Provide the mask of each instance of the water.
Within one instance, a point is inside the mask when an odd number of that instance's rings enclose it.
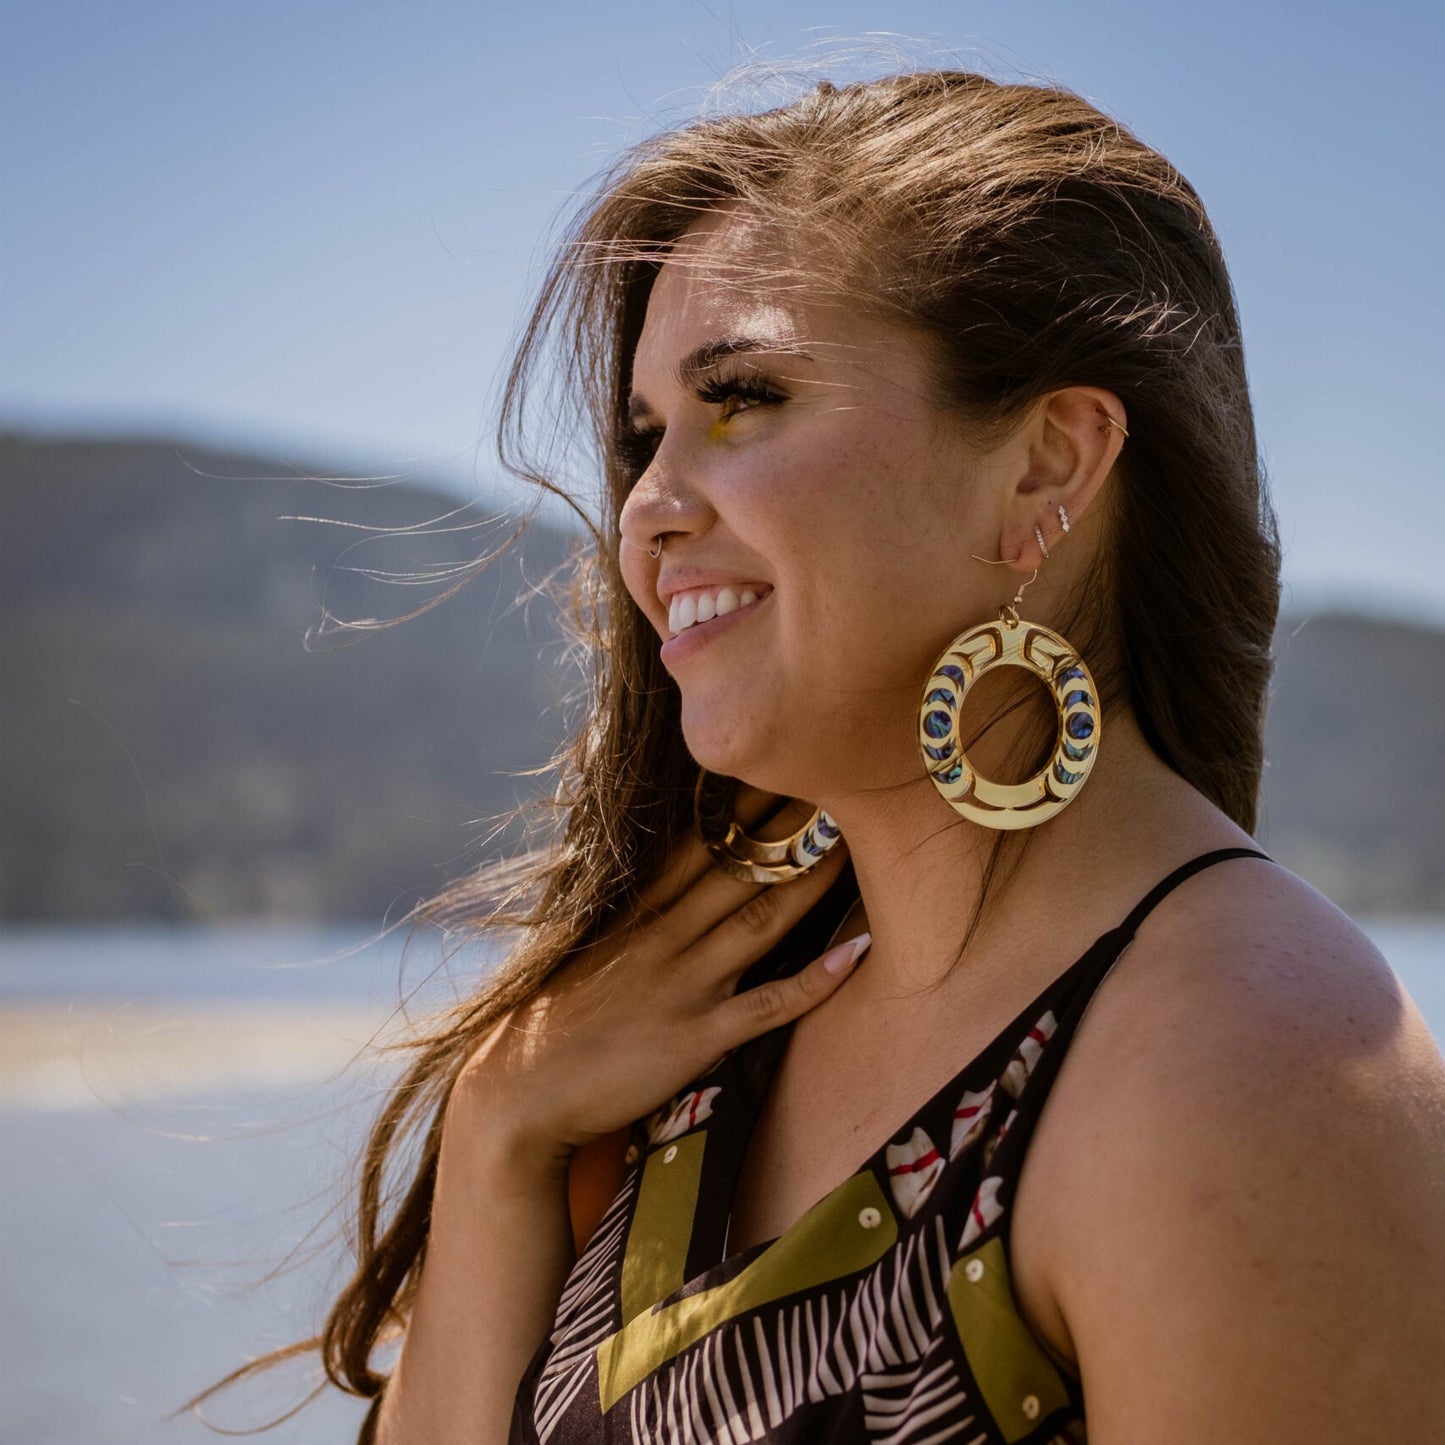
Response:
[[[194,1445],[219,1439],[195,1419],[163,1420],[182,1400],[250,1356],[311,1334],[343,1279],[327,1227],[310,1240],[322,1253],[254,1294],[242,1290],[305,1239],[329,1206],[349,1204],[352,1157],[389,1078],[387,1065],[347,1066],[396,1001],[400,940],[370,946],[355,930],[55,930],[0,933],[0,995],[5,1033],[0,1060],[0,1276],[0,1437],[31,1445]],[[1445,1038],[1445,921],[1365,924],[1440,1040]],[[364,1412],[363,1404],[330,1389],[298,1418],[256,1438],[277,1445],[351,1445]],[[256,1424],[302,1398],[308,1365],[283,1367],[274,1383],[230,1392],[211,1407],[213,1420],[230,1429]],[[473,952],[440,969],[437,949],[424,943],[408,959],[407,982],[421,987],[417,1007],[432,1008],[464,990],[488,964]]]
[[[250,1000],[279,1003],[320,1002],[339,1005],[392,1002],[403,961],[408,985],[422,981],[439,966],[440,954],[433,935],[420,934],[409,942],[404,930],[384,936],[345,926],[315,927],[259,924],[204,928],[128,924],[87,927],[36,927],[0,929],[0,997],[7,1001],[104,998],[115,999]],[[457,953],[448,963],[448,975],[460,988],[487,966],[485,957],[475,948]]]
[[[404,954],[400,936],[377,942],[357,931],[258,927],[217,930],[130,927],[0,932],[0,1180],[0,1438],[33,1445],[181,1445],[221,1439],[193,1417],[164,1421],[184,1400],[252,1356],[313,1334],[343,1280],[339,1249],[327,1247],[334,1219],[311,1242],[324,1252],[259,1291],[246,1289],[300,1244],[331,1208],[348,1205],[353,1159],[394,1065],[355,1066],[358,1050],[395,1009],[401,977],[417,1011],[440,1007],[468,988],[488,964],[474,948],[442,965],[438,948],[423,938]],[[314,1377],[309,1361],[281,1367],[273,1381],[228,1392],[207,1406],[211,1419],[229,1429],[252,1427],[300,1401]],[[283,1445],[354,1441],[366,1406],[330,1389],[299,1417],[257,1438]]]

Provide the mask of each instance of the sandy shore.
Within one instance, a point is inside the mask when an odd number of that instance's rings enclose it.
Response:
[[[374,1011],[308,1003],[277,1005],[251,1002],[87,1001],[70,1003],[6,1003],[0,1010],[0,1109],[90,1109],[142,1102],[185,1103],[241,1090],[318,1086],[333,1080],[361,1058],[366,1072],[395,1067],[368,1046],[405,1036],[405,1023]]]

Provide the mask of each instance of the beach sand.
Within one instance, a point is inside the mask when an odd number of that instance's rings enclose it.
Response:
[[[381,1055],[373,1045],[406,1037],[408,1024],[379,1010],[317,1002],[266,1003],[254,1001],[7,1001],[0,1010],[0,1109],[71,1110],[202,1099],[241,1090],[295,1090],[328,1083],[356,1063],[385,1070],[396,1066],[396,1056]]]

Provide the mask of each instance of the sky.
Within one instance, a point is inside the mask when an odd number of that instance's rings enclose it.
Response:
[[[245,448],[284,463],[413,476],[471,497],[497,488],[491,437],[499,381],[556,229],[610,157],[641,136],[694,117],[722,76],[741,61],[807,66],[837,82],[902,68],[957,66],[1073,87],[1163,152],[1198,188],[1222,238],[1241,306],[1252,395],[1286,550],[1287,606],[1334,600],[1445,624],[1440,403],[1445,384],[1439,60],[1445,40],[1445,8],[1437,4],[1237,3],[879,0],[500,4],[147,0],[3,0],[0,55],[0,421],[52,431],[154,433]]]

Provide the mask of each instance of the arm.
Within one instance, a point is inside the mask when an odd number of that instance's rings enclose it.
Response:
[[[1141,952],[1079,1061],[1101,1085],[1077,1131],[1066,1185],[1082,1192],[1054,1288],[1082,1366],[1091,1445],[1352,1445],[1445,1439],[1445,1067],[1419,1016],[1371,945],[1343,917],[1299,897],[1294,879],[1259,914],[1223,905],[1207,939],[1160,933]]]
[[[507,1440],[515,1393],[526,1365],[545,1336],[574,1255],[568,1208],[567,1162],[507,1133],[486,1110],[484,1090],[464,1076],[448,1104],[424,1269],[400,1357],[385,1390],[376,1435],[377,1445],[483,1445]]]

